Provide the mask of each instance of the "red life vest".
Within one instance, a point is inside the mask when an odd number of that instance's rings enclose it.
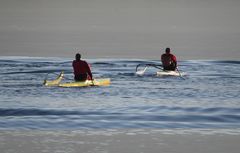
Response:
[[[87,74],[91,77],[89,78],[92,78],[92,74],[89,66],[87,62],[82,60],[76,61],[78,60],[74,60],[72,63],[73,68],[74,72],[74,75],[77,76],[85,74]]]
[[[176,57],[172,54],[163,54],[161,57],[161,62],[162,60],[163,67],[167,67],[173,65],[171,64],[176,64],[177,62],[177,61]]]

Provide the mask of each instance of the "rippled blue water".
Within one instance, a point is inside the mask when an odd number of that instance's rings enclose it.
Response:
[[[109,128],[203,128],[240,128],[240,61],[211,61],[195,60],[179,61],[179,70],[187,74],[183,79],[179,77],[157,77],[155,74],[158,69],[149,68],[144,76],[139,76],[135,75],[135,69],[138,64],[143,63],[158,63],[159,61],[124,59],[94,59],[88,60],[91,65],[94,77],[98,77],[111,78],[111,85],[106,87],[63,88],[57,87],[46,87],[42,85],[44,78],[54,79],[59,72],[64,70],[66,76],[65,81],[70,81],[73,77],[71,63],[71,59],[61,58],[44,58],[22,57],[0,57],[0,129],[96,129],[100,128],[104,129]]]

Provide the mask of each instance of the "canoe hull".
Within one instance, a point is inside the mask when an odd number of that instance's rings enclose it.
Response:
[[[158,71],[157,74],[157,76],[181,76],[181,74],[177,71]]]
[[[46,86],[50,86],[65,87],[79,87],[96,86],[106,86],[110,85],[111,81],[110,82],[110,78],[99,78],[92,80],[94,81],[90,80],[83,81],[75,82],[77,81],[71,82],[65,82],[61,83],[61,82],[64,77],[64,75],[62,71],[59,76],[54,80],[44,80],[44,83],[42,83]]]
[[[91,80],[82,81],[76,82],[71,82],[61,83],[57,86],[62,87],[79,87],[94,86],[106,86],[110,85],[110,79],[108,78],[102,78],[98,79],[94,79],[93,81]]]

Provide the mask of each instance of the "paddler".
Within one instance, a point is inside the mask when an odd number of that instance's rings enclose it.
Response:
[[[84,81],[88,79],[89,80],[93,80],[92,77],[92,73],[90,69],[89,65],[86,61],[82,60],[81,59],[81,54],[77,53],[75,57],[75,59],[72,63],[73,68],[74,72],[74,77],[75,81]]]
[[[175,70],[177,67],[177,61],[176,56],[170,53],[170,48],[166,48],[165,51],[165,53],[161,55],[161,59],[164,71],[165,70],[175,71]]]

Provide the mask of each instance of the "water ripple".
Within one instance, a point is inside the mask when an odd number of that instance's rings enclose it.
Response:
[[[74,128],[204,128],[240,128],[240,110],[239,105],[240,91],[238,87],[240,83],[240,61],[196,60],[179,61],[179,70],[187,73],[184,80],[178,77],[156,77],[156,68],[148,68],[144,76],[139,76],[135,75],[135,69],[138,64],[160,63],[158,60],[122,59],[94,59],[88,60],[91,66],[94,77],[111,78],[111,85],[106,87],[72,88],[60,88],[56,87],[48,88],[42,85],[44,78],[53,79],[63,70],[66,76],[63,81],[73,81],[73,74],[71,64],[71,59],[61,58],[6,57],[0,57],[0,128],[21,128],[32,129],[61,128],[65,129]]]

